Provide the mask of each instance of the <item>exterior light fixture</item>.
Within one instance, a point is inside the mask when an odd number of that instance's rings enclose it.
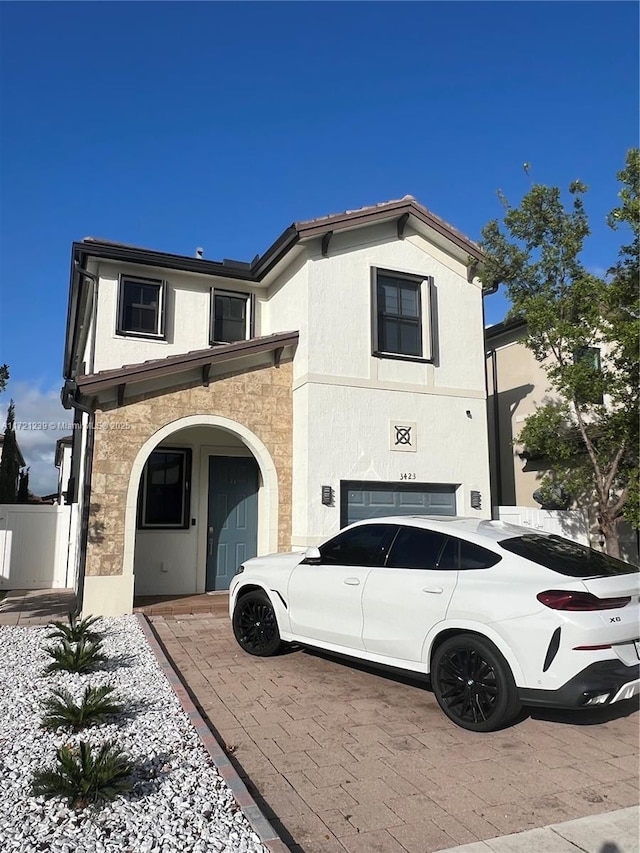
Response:
[[[322,504],[326,506],[334,506],[334,491],[332,487],[328,485],[323,485],[321,488],[321,496]]]

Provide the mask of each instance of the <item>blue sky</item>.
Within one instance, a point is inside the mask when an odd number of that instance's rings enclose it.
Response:
[[[0,362],[10,363],[11,383],[0,401],[1,420],[11,395],[16,401],[17,421],[69,421],[59,405],[71,242],[90,235],[188,255],[202,245],[208,258],[248,260],[265,249],[290,223],[410,194],[475,240],[486,221],[501,214],[497,187],[516,203],[530,184],[521,164],[529,162],[533,181],[564,186],[579,177],[591,187],[587,200],[593,234],[583,258],[591,270],[604,270],[613,263],[621,238],[606,227],[605,215],[616,203],[617,175],[628,148],[638,143],[638,5],[630,2],[544,2],[114,3],[0,2]],[[22,431],[18,438],[32,468],[31,488],[40,493],[54,489],[53,447],[59,432]],[[503,318],[507,305],[500,294],[487,300],[487,320],[494,323]]]

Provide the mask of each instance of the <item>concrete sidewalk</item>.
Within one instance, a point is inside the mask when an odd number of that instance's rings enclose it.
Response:
[[[612,812],[582,818],[492,839],[441,850],[439,853],[637,853],[640,849],[639,835],[640,809],[636,806]]]

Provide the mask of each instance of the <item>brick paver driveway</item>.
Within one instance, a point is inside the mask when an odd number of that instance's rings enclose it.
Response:
[[[424,853],[638,803],[638,705],[627,702],[607,712],[560,715],[537,711],[501,733],[471,734],[446,721],[431,693],[417,682],[396,679],[299,649],[265,660],[247,655],[235,644],[226,615],[150,616],[154,628],[195,699],[236,760],[254,796],[291,849],[313,853],[392,851],[396,853]]]

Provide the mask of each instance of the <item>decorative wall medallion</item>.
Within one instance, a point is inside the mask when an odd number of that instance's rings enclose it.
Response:
[[[408,452],[416,452],[417,448],[417,427],[415,422],[403,421],[390,422],[390,449],[395,451]]]

